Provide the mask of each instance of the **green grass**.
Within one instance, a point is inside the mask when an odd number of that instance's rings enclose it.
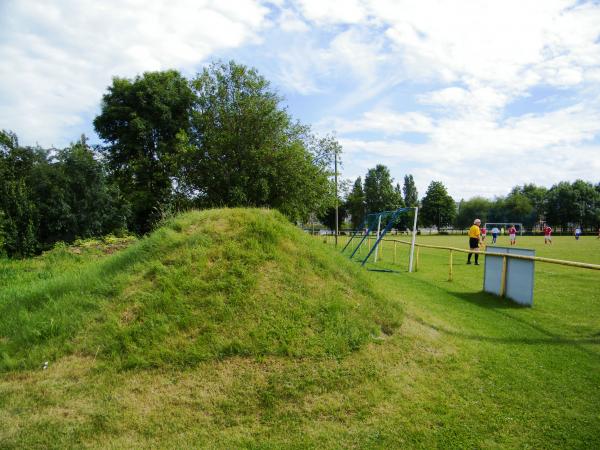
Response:
[[[319,244],[292,226],[280,215],[274,212],[253,210],[213,210],[185,214],[173,220],[147,238],[116,255],[100,260],[74,265],[74,255],[62,248],[54,258],[62,261],[60,275],[53,266],[44,280],[20,280],[0,290],[0,370],[37,367],[44,361],[75,353],[95,357],[112,367],[127,368],[195,365],[200,361],[231,356],[343,356],[382,334],[390,334],[400,325],[400,306],[386,301],[373,290],[369,278],[351,263],[342,264]]]
[[[56,344],[33,341],[31,348],[56,349],[47,371],[34,366],[28,351],[12,348],[3,331],[0,338],[16,366],[0,374],[0,448],[131,447],[202,448],[600,448],[600,273],[537,263],[534,308],[522,308],[481,292],[483,266],[467,266],[455,255],[454,282],[447,282],[447,252],[421,249],[419,272],[406,274],[407,247],[398,247],[398,265],[391,264],[391,246],[383,247],[383,267],[398,269],[401,273],[367,272],[336,254],[332,246],[296,232],[273,213],[242,210],[230,230],[208,212],[178,219],[157,234],[113,256],[92,259],[80,254],[75,268],[67,254],[56,258],[71,269],[56,272],[38,261],[11,262],[53,274],[38,279],[29,272],[19,288],[41,295],[53,286],[61,300],[69,285],[78,292],[93,292],[94,303],[72,317],[83,317],[82,324]],[[600,240],[557,238],[553,249],[523,237],[519,246],[536,246],[538,255],[599,263]],[[144,317],[160,325],[149,340],[133,340],[130,327]],[[217,321],[225,331],[197,347],[199,325]],[[465,247],[465,238],[422,236],[421,242]],[[223,303],[202,304],[192,293],[203,288],[207,297],[223,295]],[[203,311],[193,323],[180,323],[177,318],[197,310]],[[7,276],[0,306],[11,302],[7,289],[15,289]],[[235,340],[239,343],[234,353],[223,352],[223,343]],[[266,336],[256,332],[271,319],[274,327]],[[259,230],[256,235],[241,232],[254,220]],[[293,305],[307,298],[313,299],[299,310]],[[342,305],[327,309],[331,298]],[[127,344],[114,353],[115,341]],[[224,308],[237,312],[230,321]],[[250,293],[247,297],[236,297],[240,290]],[[166,295],[174,305],[160,303]],[[168,320],[158,314],[166,308]],[[68,303],[77,310],[79,302]],[[285,331],[275,325],[285,323]]]

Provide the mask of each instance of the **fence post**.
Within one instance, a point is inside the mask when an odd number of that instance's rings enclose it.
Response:
[[[453,279],[453,252],[454,251],[450,250],[449,261],[449,277],[448,281],[452,281]]]
[[[421,247],[417,246],[416,251],[415,272],[419,271],[418,270],[419,264],[419,258],[420,248]]]
[[[502,266],[501,279],[500,293],[500,297],[504,298],[506,291],[506,284],[507,264],[507,257],[503,256]]]

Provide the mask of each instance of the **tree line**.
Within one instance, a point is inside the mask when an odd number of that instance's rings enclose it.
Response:
[[[277,208],[293,221],[305,221],[314,213],[333,229],[335,218],[332,161],[342,148],[333,136],[319,137],[288,113],[281,98],[255,69],[232,62],[214,62],[190,80],[173,70],[148,72],[131,79],[116,77],[103,96],[100,112],[92,123],[103,144],[90,146],[85,136],[63,149],[21,146],[15,133],[0,130],[0,253],[12,256],[29,256],[51,247],[54,243],[114,233],[146,233],[164,218],[175,212],[191,208],[250,206]],[[407,206],[420,206],[420,225],[464,228],[477,216],[484,221],[521,222],[530,227],[542,218],[561,228],[576,223],[587,228],[600,226],[600,185],[582,181],[559,183],[549,189],[532,185],[516,186],[507,196],[490,200],[479,197],[455,203],[442,182],[432,181],[420,200],[412,174],[406,175],[402,184],[395,183],[387,166],[378,165],[351,183],[343,183],[340,220],[350,215],[353,228],[358,228],[367,213]],[[397,226],[409,226],[403,216]]]
[[[104,144],[90,147],[84,137],[62,150],[21,146],[15,133],[1,131],[0,139],[0,250],[10,256],[29,256],[49,247],[56,242],[126,231],[141,234],[148,232],[164,217],[176,211],[192,208],[249,206],[276,208],[293,220],[304,220],[312,213],[324,211],[335,202],[331,168],[333,156],[342,150],[333,136],[319,137],[312,133],[310,127],[295,120],[282,104],[283,99],[271,88],[269,82],[254,69],[232,62],[214,62],[190,80],[173,70],[145,73],[132,79],[115,77],[103,97],[100,114],[93,120],[94,128]]]
[[[590,182],[579,180],[572,182],[560,182],[549,188],[528,184],[514,187],[508,195],[489,199],[477,197],[457,202],[451,197],[443,183],[439,181],[431,181],[423,197],[419,199],[413,176],[409,174],[404,176],[403,184],[395,183],[388,168],[382,164],[368,170],[363,180],[359,176],[340,199],[340,229],[345,220],[349,218],[350,226],[354,229],[360,228],[367,214],[379,211],[391,210],[406,206],[411,207],[419,206],[419,225],[427,227],[435,226],[439,229],[451,227],[462,229],[469,227],[475,218],[480,218],[483,222],[512,222],[521,223],[528,228],[532,228],[543,221],[557,227],[568,230],[578,225],[588,230],[600,228],[600,182],[595,185]],[[329,209],[318,218],[332,230],[335,226],[335,217],[333,209]],[[410,225],[406,218],[401,218],[396,227],[405,228]]]

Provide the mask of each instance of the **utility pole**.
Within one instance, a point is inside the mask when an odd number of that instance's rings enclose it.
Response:
[[[338,217],[338,174],[337,163],[338,151],[336,146],[335,151],[335,179],[335,245],[337,249],[338,243],[338,236],[339,232],[338,225],[339,224]]]

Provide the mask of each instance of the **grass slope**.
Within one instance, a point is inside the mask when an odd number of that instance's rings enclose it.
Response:
[[[0,375],[0,448],[239,448],[262,449],[287,448],[545,448],[600,448],[600,273],[537,264],[534,308],[521,308],[480,292],[483,267],[467,266],[457,256],[453,283],[447,281],[448,253],[422,249],[419,272],[411,274],[357,271],[357,265],[335,262],[348,277],[368,284],[374,295],[404,310],[400,329],[382,339],[371,339],[343,357],[267,355],[204,359],[193,365],[162,364],[157,367],[123,370],[119,358],[75,352],[56,359],[47,369],[13,370]],[[579,246],[558,240],[554,249],[539,247],[540,255],[598,262],[600,242],[589,239]],[[306,243],[308,249],[340,261],[334,249],[316,240]],[[464,238],[421,238],[423,242],[465,246]],[[401,269],[406,262],[406,250],[399,265],[392,266],[390,246],[383,249],[383,266]],[[117,302],[110,306],[120,312]]]
[[[47,260],[68,261],[57,264],[66,270],[47,273],[47,278],[32,280],[26,277],[21,282],[6,284],[0,292],[0,369],[31,368],[67,354],[91,355],[113,366],[125,368],[193,365],[200,361],[237,355],[248,356],[280,355],[291,356],[341,356],[357,349],[367,341],[393,332],[400,324],[400,308],[375,293],[368,278],[353,265],[330,253],[273,211],[237,209],[191,212],[174,219],[150,236],[118,254],[96,261],[85,260],[80,266],[74,264],[78,257],[63,250],[60,254],[46,256]]]

